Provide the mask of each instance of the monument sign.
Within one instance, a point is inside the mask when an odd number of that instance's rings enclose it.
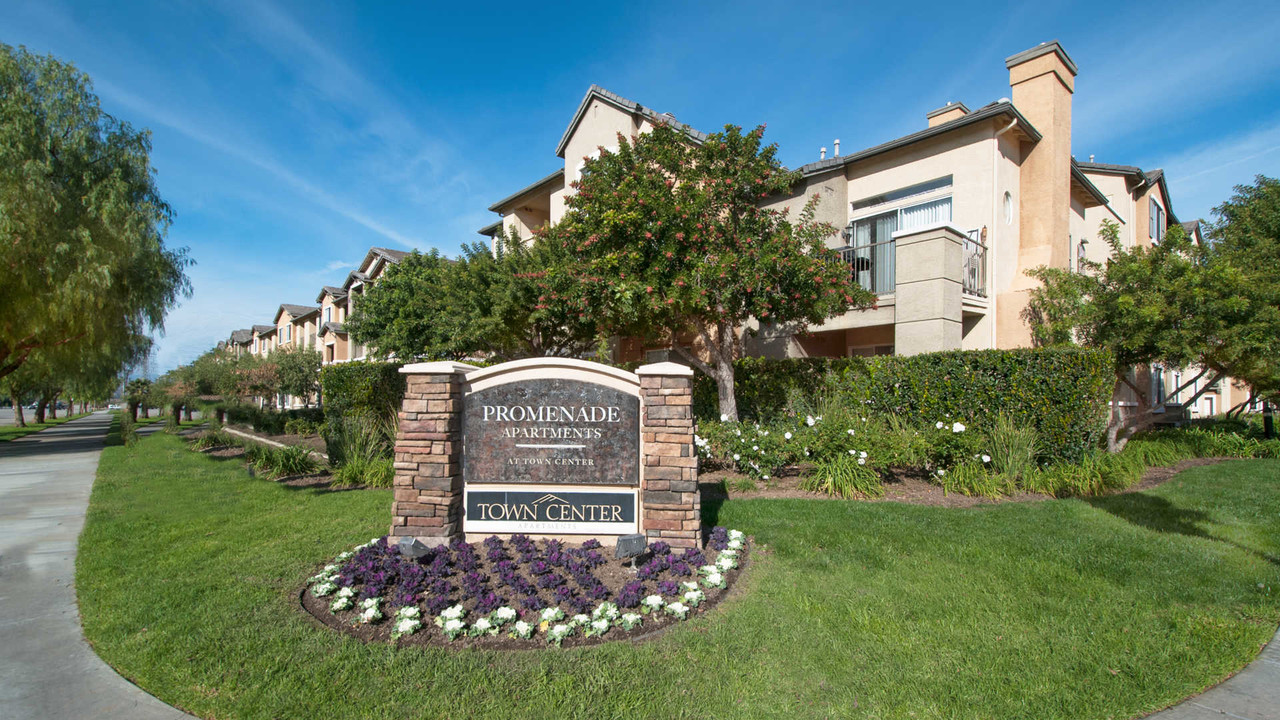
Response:
[[[591,536],[607,542],[616,536],[640,532],[678,546],[695,544],[701,536],[691,409],[691,369],[670,363],[645,366],[633,373],[587,361],[558,358],[534,358],[483,368],[456,363],[422,363],[401,368],[409,376],[396,447],[396,487],[392,535],[417,537],[427,543],[462,537],[520,533],[533,536]]]

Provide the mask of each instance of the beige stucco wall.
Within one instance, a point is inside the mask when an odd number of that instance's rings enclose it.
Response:
[[[843,247],[845,243],[839,232],[848,222],[849,217],[848,184],[844,169],[839,168],[825,174],[805,179],[795,190],[793,194],[769,198],[761,205],[766,209],[784,211],[788,220],[796,221],[811,198],[817,195],[818,199],[815,209],[815,221],[829,223],[835,230],[827,240],[827,246],[831,248]]]
[[[1128,248],[1133,246],[1135,239],[1135,227],[1133,223],[1134,203],[1123,175],[1085,172],[1086,176],[1108,199],[1109,207],[1093,207],[1086,209],[1086,223],[1084,235],[1089,242],[1088,252],[1091,259],[1098,260],[1110,252],[1101,241],[1102,222],[1108,219],[1120,225],[1120,242],[1123,247]]]
[[[626,138],[649,129],[649,123],[598,99],[593,98],[565,147],[564,155],[565,169],[565,181],[566,187],[579,178],[579,167],[584,157],[597,153],[598,147],[617,148],[617,133],[622,133]]]

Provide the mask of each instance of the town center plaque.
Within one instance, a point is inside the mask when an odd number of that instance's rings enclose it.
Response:
[[[465,395],[463,402],[463,484],[605,485],[635,487],[639,486],[639,396],[607,385],[576,379],[547,377],[517,380],[489,386]]]

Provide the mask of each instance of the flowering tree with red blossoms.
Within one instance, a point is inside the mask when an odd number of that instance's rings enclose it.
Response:
[[[791,193],[800,175],[783,168],[776,158],[776,145],[762,145],[763,127],[744,133],[733,125],[698,144],[676,128],[661,123],[650,132],[629,139],[619,135],[617,151],[600,150],[599,158],[587,159],[562,221],[540,233],[540,241],[560,244],[569,260],[554,270],[538,303],[593,320],[601,335],[620,335],[667,343],[692,366],[716,380],[721,415],[737,420],[733,360],[739,356],[748,320],[785,325],[794,333],[853,308],[873,305],[875,296],[851,282],[849,269],[823,242],[837,232],[831,225],[814,221],[815,198],[808,202],[796,222],[789,221],[785,211],[760,207],[764,199]],[[700,341],[702,352],[692,351],[681,340]]]

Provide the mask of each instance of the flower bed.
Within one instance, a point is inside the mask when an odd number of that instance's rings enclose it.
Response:
[[[585,645],[646,634],[703,612],[723,598],[746,560],[747,541],[741,532],[715,527],[709,535],[707,549],[676,551],[663,542],[654,542],[633,571],[629,563],[608,558],[600,544],[592,539],[576,547],[554,540],[536,541],[518,534],[505,541],[493,535],[477,545],[459,541],[433,549],[418,559],[408,558],[380,537],[341,555],[310,579],[302,596],[304,608],[323,623],[367,640],[394,640],[401,643],[446,644],[500,648]]]

